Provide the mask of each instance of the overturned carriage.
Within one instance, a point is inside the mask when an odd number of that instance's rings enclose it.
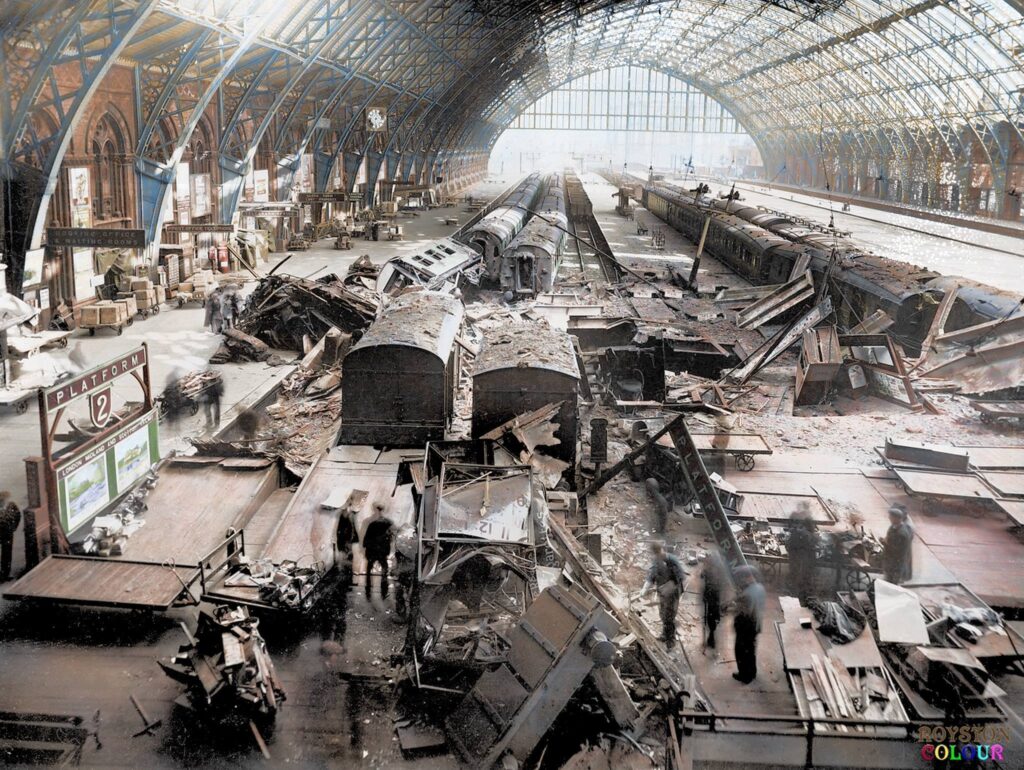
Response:
[[[452,418],[461,362],[460,351],[456,341],[462,326],[464,311],[461,301],[453,296],[436,292],[418,291],[399,296],[391,302],[344,359],[343,373],[342,422],[340,441],[344,444],[370,444],[400,447],[421,446],[428,441],[441,440]]]

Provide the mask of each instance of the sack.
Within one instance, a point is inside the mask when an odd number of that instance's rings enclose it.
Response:
[[[817,603],[813,610],[819,622],[819,631],[827,636],[834,644],[845,644],[851,642],[859,637],[864,630],[864,619],[857,617],[851,618],[842,604],[832,601]]]

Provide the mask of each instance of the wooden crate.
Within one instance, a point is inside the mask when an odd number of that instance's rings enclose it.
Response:
[[[84,328],[89,328],[105,326],[119,326],[127,323],[128,317],[126,306],[122,302],[104,301],[81,307],[79,325]]]
[[[156,299],[157,304],[161,304],[166,302],[167,296],[167,288],[162,285],[155,285],[154,288]]]
[[[147,310],[157,305],[157,295],[155,289],[151,288],[144,290],[138,290],[134,291],[136,300],[140,309]]]
[[[135,316],[138,312],[138,305],[134,294],[128,294],[119,297],[116,302],[125,304],[126,313],[128,317]]]

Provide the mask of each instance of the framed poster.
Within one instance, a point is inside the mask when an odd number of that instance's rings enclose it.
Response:
[[[191,200],[191,193],[190,170],[189,164],[183,162],[177,164],[175,170],[175,196],[176,206],[179,217],[190,212]]]
[[[86,167],[74,167],[68,169],[69,193],[71,213],[71,226],[79,228],[92,228],[91,189],[90,169]]]
[[[255,177],[254,173],[251,169],[246,176],[245,179],[242,198],[244,202],[251,203],[255,201]]]
[[[301,163],[299,171],[298,188],[299,192],[312,192],[314,189],[314,176],[313,155],[310,153],[306,153],[301,156]]]
[[[70,473],[64,481],[64,489],[66,497],[67,531],[73,530],[97,513],[110,502],[110,489],[107,476],[107,463],[104,455],[99,455]]]
[[[191,212],[193,217],[201,217],[211,213],[210,187],[210,174],[197,174],[191,176],[192,184],[192,210]]]
[[[134,432],[130,434],[114,447],[114,455],[117,484],[118,490],[126,490],[136,481],[146,475],[151,465],[150,438],[149,425],[144,425]]]
[[[27,250],[25,257],[23,286],[31,286],[42,282],[44,278],[43,273],[44,266],[45,248]]]
[[[94,250],[90,248],[74,248],[72,259],[73,264],[75,297],[80,301],[95,298],[95,291],[92,285],[92,279],[96,276],[94,256]]]
[[[269,202],[269,171],[265,169],[260,169],[253,172],[254,180],[254,202]]]

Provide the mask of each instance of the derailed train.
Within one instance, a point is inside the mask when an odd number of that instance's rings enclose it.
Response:
[[[553,284],[565,246],[568,223],[566,213],[565,176],[555,173],[546,178],[543,196],[535,209],[535,213],[501,256],[499,270],[500,287],[518,297],[531,296],[552,290]]]
[[[525,225],[541,194],[543,181],[541,175],[536,173],[528,176],[496,207],[465,232],[462,240],[481,255],[484,263],[483,278],[486,282],[495,285],[499,284],[501,257]]]
[[[870,253],[846,238],[804,227],[783,216],[730,200],[695,199],[695,193],[668,185],[651,185],[644,188],[642,205],[695,242],[699,241],[706,216],[711,218],[705,245],[706,251],[755,285],[780,284],[788,280],[795,265],[805,260],[818,286],[833,264],[829,289],[840,328],[849,329],[879,309],[895,321],[891,331],[912,356],[920,354],[920,346],[933,321],[938,305],[953,281],[930,270]],[[956,279],[961,288],[945,326],[947,332],[1014,314],[1020,300],[991,287],[975,284],[965,279]]]

